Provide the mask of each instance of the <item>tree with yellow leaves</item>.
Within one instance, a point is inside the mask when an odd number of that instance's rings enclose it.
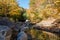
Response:
[[[30,12],[26,14],[29,15],[29,19],[32,23],[36,23],[41,21],[42,19],[46,19],[50,17],[56,18],[60,18],[60,0],[52,0],[54,1],[50,0],[30,0],[30,9],[29,7]]]
[[[8,8],[6,4],[0,1],[0,16],[6,15],[7,13]]]
[[[6,16],[10,17],[16,21],[18,19],[20,19],[18,18],[22,16],[21,15],[24,9],[21,7],[20,8],[16,0],[0,0],[0,14],[2,14]]]

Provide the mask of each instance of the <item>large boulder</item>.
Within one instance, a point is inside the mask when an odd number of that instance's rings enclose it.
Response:
[[[20,30],[22,25],[23,25],[23,22],[16,22],[15,25],[14,29],[15,31],[19,31]]]
[[[0,25],[0,40],[10,40],[11,38],[12,31],[8,26],[4,26]]]
[[[10,20],[9,19],[8,17],[0,17],[0,25],[4,25],[10,27],[10,28],[13,27],[14,23]]]
[[[28,38],[27,39],[27,34],[23,31],[21,31],[17,36],[17,40],[27,40]]]
[[[54,33],[60,33],[60,19],[49,18],[45,20],[43,20],[39,23],[37,23],[34,27],[40,30],[42,30]]]
[[[55,22],[56,19],[55,19],[51,17],[50,18],[43,20],[35,25],[41,26],[50,27],[52,27],[52,23]]]
[[[15,25],[14,30],[18,31],[24,29],[24,27],[29,28],[27,27],[31,27],[30,24],[30,22],[28,21],[24,21],[26,22],[16,22]]]

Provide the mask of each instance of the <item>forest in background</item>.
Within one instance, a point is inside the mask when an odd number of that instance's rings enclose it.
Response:
[[[30,5],[29,9],[24,9],[24,8],[19,6],[16,0],[2,0],[4,1],[0,0],[0,17],[8,17],[9,19],[10,20],[14,22],[14,23],[19,22],[26,22],[24,21],[29,20],[31,24],[36,24],[42,22],[43,20],[47,21],[46,20],[50,21],[47,19],[51,18],[55,19],[60,19],[60,0],[52,0],[54,1],[50,0],[30,0],[29,6]],[[56,36],[55,34],[48,32],[40,30],[33,29],[33,25],[31,28],[26,30],[28,35],[29,33],[31,35],[30,40],[60,40],[60,35],[58,36],[59,35]],[[59,26],[56,26],[53,28],[57,27],[59,27],[60,29],[60,20],[59,22]],[[49,20],[53,21],[51,19]],[[28,27],[30,27],[29,25]],[[51,27],[53,27],[52,25]],[[57,20],[57,21],[58,21],[59,20]],[[44,22],[43,21],[43,23],[44,23]],[[47,23],[47,22],[46,21],[46,23]],[[45,27],[45,26],[44,25],[44,27]],[[48,28],[49,28],[49,27],[48,26]],[[53,30],[54,30],[55,29],[53,29]]]
[[[0,0],[0,12],[1,10],[0,15],[3,16],[8,16],[14,18],[12,17],[18,18],[16,20],[20,18],[20,17],[22,13],[24,17],[25,15],[27,19],[34,23],[37,22],[35,23],[42,21],[40,20],[46,19],[50,17],[56,18],[60,18],[60,6],[59,8],[60,3],[59,5],[60,1],[58,0],[52,0],[54,1],[50,0],[46,1],[48,0],[30,0],[30,4],[29,2],[30,8],[29,9],[25,9],[19,6],[16,0],[9,0],[11,1],[8,0],[4,1],[6,0],[1,1],[3,0]],[[37,3],[38,3],[38,4],[37,5]],[[34,17],[35,17],[35,18],[34,19]]]

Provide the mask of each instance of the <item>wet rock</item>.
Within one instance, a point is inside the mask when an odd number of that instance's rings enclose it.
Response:
[[[27,34],[23,31],[21,31],[17,36],[17,40],[27,40],[28,38],[27,39]]]
[[[28,29],[28,23],[26,22],[27,23],[23,22],[17,22],[16,21],[15,26],[12,30],[13,30],[12,37],[14,39],[10,39],[12,40],[16,39],[17,34],[18,34],[22,31],[24,31]]]
[[[8,17],[0,17],[0,25],[4,25],[7,26],[11,28],[12,28],[14,24],[11,20],[10,21]]]
[[[14,30],[18,31],[24,28],[25,26],[26,28],[30,26],[31,28],[30,23],[31,22],[27,21],[25,22],[16,22],[15,25]]]
[[[23,24],[23,22],[17,22],[18,23],[15,23],[14,31],[15,29],[15,31],[19,31],[21,27]]]
[[[25,27],[21,28],[21,29],[17,36],[17,40],[28,40],[27,33],[28,27]]]
[[[7,27],[9,26],[4,26],[0,25],[0,40],[10,40],[12,32],[13,31],[9,28]]]

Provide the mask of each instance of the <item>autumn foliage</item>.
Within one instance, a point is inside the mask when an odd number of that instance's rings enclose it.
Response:
[[[21,16],[25,11],[24,12],[24,8],[20,7],[17,2],[16,0],[2,0],[4,1],[0,0],[0,16],[3,16],[11,18],[16,21],[22,19]],[[20,17],[20,18],[19,19],[19,17]]]
[[[50,17],[56,18],[60,18],[60,0],[52,0],[54,1],[50,0],[30,0],[30,6],[29,11],[27,10],[28,11],[27,15],[30,16],[28,18],[32,23],[36,23],[42,21],[40,20],[46,19]]]

